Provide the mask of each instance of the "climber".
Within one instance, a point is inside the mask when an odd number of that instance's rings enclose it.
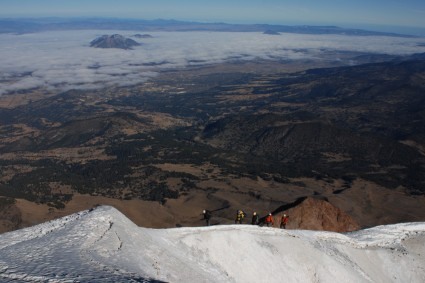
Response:
[[[203,210],[203,218],[206,222],[206,225],[209,226],[210,226],[210,220],[212,216],[212,215],[211,211],[207,210]]]
[[[285,214],[284,213],[281,219],[280,228],[282,229],[286,229],[286,226],[288,222],[288,217],[290,217]]]
[[[274,221],[271,213],[270,213],[266,216],[265,221],[265,223],[269,228],[270,224],[273,228],[274,222]]]
[[[241,210],[238,210],[236,214],[235,224],[242,224],[243,218],[244,218],[246,214]]]
[[[254,225],[258,225],[259,223],[259,217],[257,213],[255,212],[253,212],[252,221],[253,222],[250,224]]]

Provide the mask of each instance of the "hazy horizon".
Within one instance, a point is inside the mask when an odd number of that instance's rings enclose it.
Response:
[[[19,1],[3,0],[1,5],[0,18],[83,17],[149,19],[171,19],[184,21],[207,22],[222,22],[232,24],[269,24],[292,25],[335,25],[343,27],[363,28],[381,31],[400,32],[421,35],[425,35],[425,2],[416,0],[400,1],[391,0],[387,1],[379,0],[371,2],[363,0],[347,2],[328,0],[319,1],[309,0],[292,1],[270,0],[256,1],[248,0],[218,1],[190,0],[174,1],[168,0],[146,1],[124,0],[118,2],[110,0],[70,1],[38,0],[25,0]]]

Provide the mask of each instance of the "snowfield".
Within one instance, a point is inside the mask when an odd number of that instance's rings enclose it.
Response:
[[[0,235],[0,282],[334,282],[425,282],[425,223],[411,223],[383,226],[346,234],[299,230],[286,230],[246,225],[232,225],[194,228],[148,229],[138,227],[117,210],[107,205],[28,228]]]

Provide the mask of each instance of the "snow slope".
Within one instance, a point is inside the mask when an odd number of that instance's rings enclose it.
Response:
[[[90,211],[86,211],[32,227],[0,235],[0,282],[209,282],[425,282],[425,223],[412,223],[383,226],[347,234],[297,230],[287,230],[245,225],[234,225],[207,227],[164,229],[160,230],[139,228],[113,207],[103,206]]]

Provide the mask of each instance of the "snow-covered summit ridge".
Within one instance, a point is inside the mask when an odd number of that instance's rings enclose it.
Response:
[[[355,282],[425,282],[425,223],[410,223],[382,226],[345,234],[300,230],[285,230],[247,225],[228,225],[208,227],[162,229],[148,229],[138,227],[117,210],[107,206],[102,206],[90,211],[85,211],[32,227],[0,235],[0,282],[18,281],[25,282],[239,282]]]

